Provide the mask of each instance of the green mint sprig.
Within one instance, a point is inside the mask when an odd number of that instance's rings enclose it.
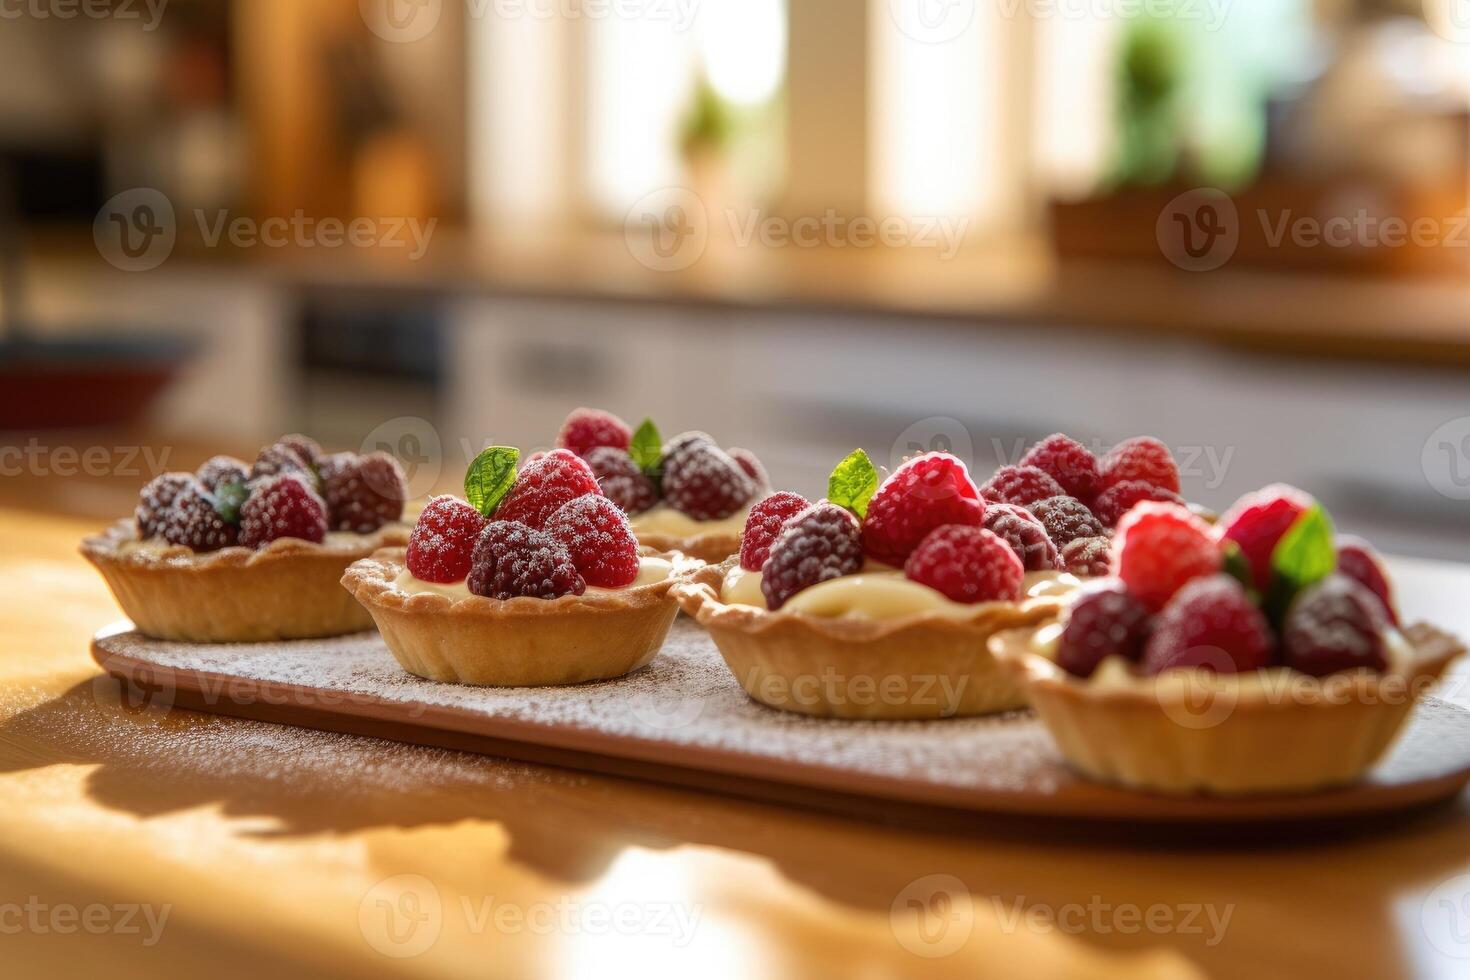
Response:
[[[466,500],[487,518],[491,516],[515,482],[520,452],[517,448],[496,446],[483,450],[470,465],[465,476],[464,486]]]
[[[1300,515],[1278,542],[1272,553],[1271,561],[1272,577],[1266,593],[1265,609],[1272,623],[1280,624],[1293,599],[1303,591],[1330,575],[1336,568],[1335,530],[1331,518],[1321,504],[1316,504]]]
[[[860,520],[865,518],[870,501],[878,488],[879,478],[878,470],[864,450],[857,449],[840,463],[833,471],[829,479],[827,495],[828,500],[853,512]]]
[[[657,470],[661,460],[663,443],[659,430],[651,418],[646,418],[633,434],[629,449],[629,453],[637,466],[646,474],[650,474]]]

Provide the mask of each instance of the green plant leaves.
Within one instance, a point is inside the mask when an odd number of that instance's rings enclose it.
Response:
[[[1267,595],[1266,610],[1273,622],[1280,623],[1294,598],[1303,591],[1330,575],[1336,568],[1335,532],[1330,516],[1320,504],[1315,504],[1297,519],[1279,541],[1271,554],[1272,579]]]
[[[644,420],[632,436],[629,452],[636,465],[647,474],[656,470],[661,459],[663,442],[658,429],[652,419],[648,418]]]
[[[241,481],[231,481],[217,486],[214,495],[214,507],[221,519],[230,524],[238,525],[240,521],[240,510],[249,493],[246,483]]]
[[[498,505],[514,484],[520,453],[519,449],[508,447],[490,447],[480,453],[470,465],[466,473],[464,485],[466,500],[485,517],[490,517]]]
[[[879,475],[877,469],[864,450],[858,449],[839,463],[830,476],[826,499],[853,512],[861,519],[866,516],[869,503],[879,484]]]

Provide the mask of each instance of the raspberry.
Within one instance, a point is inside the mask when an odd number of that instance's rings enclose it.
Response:
[[[316,478],[309,463],[296,449],[278,442],[261,450],[251,469],[250,475],[252,480],[261,479],[287,473],[293,473],[299,475],[315,488]]]
[[[987,500],[1025,506],[1046,498],[1063,495],[1062,487],[1050,476],[1038,468],[1026,466],[1002,466],[979,491]]]
[[[1093,537],[1076,539],[1064,546],[1060,553],[1060,563],[1065,571],[1076,576],[1089,577],[1107,576],[1111,570],[1111,539],[1104,536]]]
[[[301,434],[290,434],[277,440],[277,445],[283,445],[295,451],[302,460],[310,467],[315,467],[324,454],[322,448],[316,441],[309,437]]]
[[[1040,469],[1054,479],[1067,495],[1083,500],[1091,500],[1097,491],[1099,480],[1098,460],[1090,450],[1064,434],[1057,433],[1035,444],[1020,461],[1020,466]]]
[[[769,557],[764,566],[761,587],[769,609],[777,610],[793,595],[818,583],[858,572],[863,567],[863,552],[860,528],[852,514],[835,504],[818,503],[789,520],[771,545]]]
[[[143,540],[162,536],[166,511],[177,496],[194,484],[193,478],[188,473],[165,473],[154,478],[140,491],[139,502],[135,509],[135,517],[138,539]]]
[[[366,534],[401,518],[404,501],[408,494],[405,475],[395,457],[383,452],[364,454],[340,453],[322,457],[319,468],[322,480],[322,495],[327,503],[330,529]]]
[[[587,463],[567,449],[555,449],[521,467],[512,488],[499,505],[494,515],[495,520],[503,522],[519,522],[535,529],[541,528],[554,512],[567,502],[583,495],[600,493],[596,477]]]
[[[1196,579],[1185,585],[1156,618],[1144,652],[1144,666],[1147,673],[1156,674],[1172,668],[1197,667],[1220,673],[1240,673],[1268,666],[1272,657],[1273,639],[1267,621],[1237,580],[1228,575],[1218,574]]]
[[[583,595],[587,586],[567,550],[550,535],[517,522],[494,520],[486,525],[475,544],[467,586],[473,594],[500,600],[522,597],[552,599],[565,595]]]
[[[1099,492],[1127,481],[1140,481],[1155,487],[1178,494],[1181,490],[1180,473],[1169,449],[1159,440],[1145,436],[1127,440],[1118,444],[1099,461]]]
[[[764,488],[770,488],[771,484],[769,477],[764,467],[754,453],[749,450],[741,448],[729,448],[726,453],[739,465],[742,470],[754,483],[758,490]]]
[[[234,457],[226,455],[218,455],[208,460],[196,470],[195,477],[206,490],[214,494],[220,486],[232,483],[246,483],[250,478],[250,470],[244,462]]]
[[[1313,585],[1294,600],[1283,623],[1282,652],[1286,665],[1303,673],[1320,677],[1340,671],[1366,667],[1379,672],[1387,670],[1384,633],[1388,625],[1381,604],[1370,589],[1345,575],[1334,574]]]
[[[1177,494],[1141,481],[1124,481],[1104,490],[1095,498],[1092,509],[1095,515],[1105,527],[1114,527],[1131,508],[1143,501],[1165,502],[1185,506],[1186,502]]]
[[[1061,548],[1077,539],[1102,536],[1106,533],[1103,525],[1088,507],[1075,497],[1067,496],[1058,496],[1040,500],[1029,506],[1029,510],[1040,522],[1055,545]]]
[[[1222,556],[1208,526],[1183,507],[1168,503],[1142,503],[1130,511],[1120,523],[1114,540],[1111,561],[1114,572],[1143,604],[1152,610],[1161,609],[1177,591],[1192,579],[1213,574],[1221,569]]]
[[[280,538],[295,538],[318,543],[324,540],[328,529],[325,503],[300,475],[287,473],[266,478],[254,486],[240,511],[239,543],[247,547],[258,548]]]
[[[197,552],[207,552],[234,545],[237,539],[236,529],[224,521],[215,508],[213,499],[200,484],[192,480],[189,485],[182,488],[162,514],[160,536],[171,544],[186,546]]]
[[[1130,594],[1122,582],[1116,579],[1104,579],[1085,588],[1072,600],[1057,651],[1056,663],[1073,675],[1090,678],[1100,662],[1108,656],[1120,656],[1129,661],[1138,661],[1149,633],[1149,611]]]
[[[712,443],[702,440],[694,440],[681,445],[663,459],[662,488],[666,503],[695,520],[719,520],[737,512],[755,495],[756,485],[738,463]]]
[[[1020,598],[1023,586],[1024,568],[1012,546],[991,531],[971,526],[949,525],[934,529],[910,555],[904,566],[905,575],[910,579],[935,589],[955,602],[1012,601]]]
[[[602,493],[630,515],[641,513],[650,509],[659,501],[656,486],[639,468],[627,451],[611,447],[599,447],[591,450],[586,457],[587,464],[597,478]]]
[[[631,444],[632,430],[621,418],[604,411],[587,408],[578,408],[568,416],[556,438],[556,446],[569,450],[579,456],[585,457],[594,449],[601,447],[610,447],[626,451]]]
[[[1059,568],[1059,556],[1056,548],[1043,526],[1029,510],[1011,504],[995,503],[986,507],[984,527],[1002,539],[1013,549],[1026,571],[1051,571]]]
[[[780,492],[767,497],[752,508],[745,525],[741,541],[740,556],[740,566],[751,571],[760,571],[768,559],[771,547],[787,521],[811,506],[810,502],[797,493]]]
[[[1312,498],[1293,487],[1277,484],[1244,496],[1232,506],[1216,525],[1216,534],[1220,541],[1235,541],[1250,566],[1253,583],[1258,590],[1265,590],[1270,583],[1272,573],[1271,560],[1276,545],[1295,521],[1312,506]]]
[[[935,528],[950,524],[984,526],[985,504],[962,462],[948,453],[934,452],[915,457],[902,465],[887,479],[872,498],[862,527],[864,546],[868,555],[878,561],[900,567],[922,540]]]
[[[587,585],[608,588],[619,588],[630,584],[637,578],[640,566],[637,541],[622,510],[608,498],[597,495],[586,495],[568,502],[556,511],[547,522],[545,532],[565,548]]]
[[[1389,623],[1397,627],[1399,621],[1392,593],[1392,588],[1378,556],[1368,543],[1356,537],[1345,535],[1338,537],[1337,571],[1367,588],[1380,600]]]
[[[485,517],[466,502],[448,495],[432,497],[422,511],[410,536],[406,557],[407,567],[414,577],[426,582],[451,583],[464,580],[468,574],[475,545],[486,523]]]

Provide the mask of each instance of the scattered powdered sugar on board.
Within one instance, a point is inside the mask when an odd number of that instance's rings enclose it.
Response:
[[[750,699],[729,671],[707,634],[690,620],[679,617],[658,657],[647,667],[625,678],[570,687],[485,688],[430,681],[404,672],[375,632],[325,640],[257,644],[197,645],[150,640],[135,633],[116,634],[99,641],[104,650],[162,668],[156,674],[204,672],[277,687],[271,695],[285,703],[320,708],[331,704],[331,695],[352,694],[404,707],[399,720],[411,723],[421,718],[420,705],[444,707],[547,729],[576,730],[610,737],[607,754],[616,754],[616,739],[654,740],[669,745],[668,764],[679,764],[678,747],[696,747],[776,762],[816,766],[836,772],[904,779],[940,786],[1004,792],[1046,792],[1071,779],[1040,723],[1026,714],[911,722],[829,720],[770,709]],[[228,699],[234,696],[228,682],[200,678],[206,697]],[[293,700],[299,687],[327,693]],[[524,740],[540,741],[532,730]]]

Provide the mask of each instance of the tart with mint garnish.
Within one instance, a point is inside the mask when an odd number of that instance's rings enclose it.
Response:
[[[990,642],[994,654],[1023,680],[1028,698],[1071,765],[1092,778],[1158,792],[1232,794],[1300,792],[1356,781],[1382,756],[1418,698],[1464,649],[1458,640],[1424,623],[1401,628],[1390,582],[1377,555],[1359,539],[1336,535],[1326,510],[1299,489],[1278,485],[1245,496],[1212,527],[1176,503],[1140,502],[1120,520],[1112,547],[1113,576],[1095,580],[1073,594],[1057,624],[1000,634]]]
[[[493,686],[563,685],[624,676],[648,663],[661,647],[678,609],[669,592],[675,577],[701,564],[680,554],[658,554],[638,545],[624,512],[603,494],[588,463],[567,449],[555,449],[519,466],[520,451],[511,447],[490,447],[472,463],[465,478],[465,499],[446,495],[432,498],[420,515],[405,548],[385,549],[348,567],[341,583],[372,617],[391,651],[405,671],[434,680]]]

